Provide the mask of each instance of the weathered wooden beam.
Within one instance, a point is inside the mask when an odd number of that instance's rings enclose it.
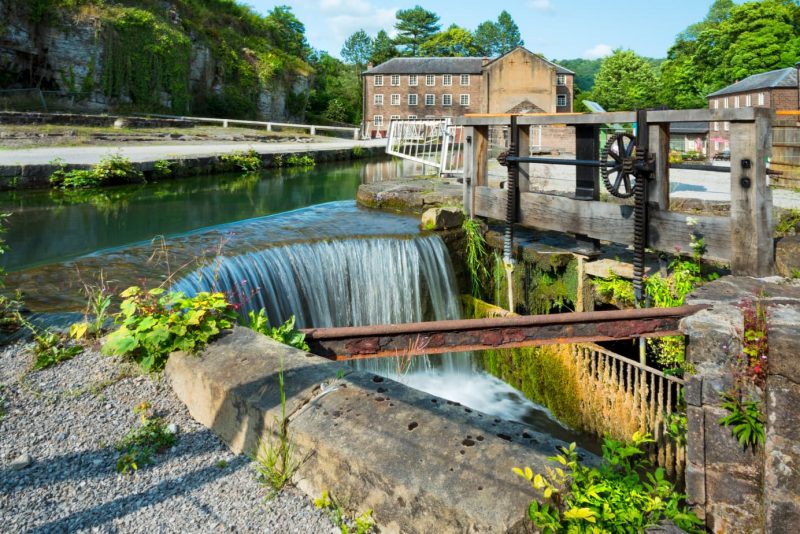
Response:
[[[649,125],[649,145],[648,150],[655,158],[655,170],[652,183],[649,184],[648,191],[648,202],[655,205],[660,209],[665,211],[669,210],[669,123],[654,123]]]
[[[344,360],[442,353],[594,341],[606,341],[645,337],[652,337],[681,334],[678,325],[680,319],[706,308],[703,304],[673,308],[658,308],[510,317],[337,328],[303,329],[312,353],[336,360]]]
[[[521,193],[518,223],[526,227],[578,234],[605,241],[629,245],[633,245],[633,206],[607,202],[587,202],[556,195],[537,193]],[[686,223],[689,215],[653,209],[649,213],[648,230],[649,234],[648,247],[672,254],[677,249],[690,252],[690,230]],[[698,222],[694,230],[704,238],[707,248],[706,257],[714,261],[728,262],[731,258],[731,221],[729,217],[709,216],[690,216]],[[505,190],[477,186],[474,198],[476,215],[498,220],[505,220],[506,198]]]
[[[729,121],[730,122],[752,122],[764,111],[770,111],[763,108],[744,107],[744,108],[677,110],[648,111],[648,121],[652,123]],[[564,124],[569,125],[592,124],[597,125],[619,123],[631,123],[636,121],[636,116],[634,112],[625,111],[621,112],[587,113],[557,113],[527,114],[519,115],[519,125],[541,125]],[[492,125],[509,125],[510,114],[469,114],[455,119],[455,123],[469,126]]]
[[[472,178],[473,186],[484,186],[488,184],[488,160],[489,138],[488,126],[475,126],[473,129],[471,168],[473,174]]]

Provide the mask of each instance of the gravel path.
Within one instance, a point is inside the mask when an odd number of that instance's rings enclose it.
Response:
[[[19,344],[0,348],[0,532],[238,532],[323,533],[338,532],[325,514],[315,509],[311,500],[296,490],[286,489],[271,501],[265,501],[266,492],[256,480],[251,462],[245,457],[233,455],[215,435],[194,421],[163,378],[152,378],[92,350],[47,370],[31,372],[20,379],[32,361],[31,345]],[[158,415],[179,426],[177,445],[133,475],[119,475],[115,468],[118,454],[113,445],[139,422],[132,409],[143,401],[149,401]],[[14,462],[29,454],[30,464],[20,469]]]

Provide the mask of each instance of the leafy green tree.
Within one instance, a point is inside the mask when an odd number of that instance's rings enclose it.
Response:
[[[499,32],[497,24],[492,21],[488,20],[479,24],[474,33],[474,38],[476,46],[478,50],[478,54],[488,57],[495,56],[499,47]]]
[[[337,122],[356,124],[361,121],[361,97],[362,93],[359,68],[354,65],[348,65],[324,52],[318,52],[312,55],[310,62],[315,73],[308,98],[307,117],[311,120],[324,119]]]
[[[283,6],[277,6],[270,11],[265,19],[265,25],[270,38],[273,43],[280,44],[281,50],[295,56],[305,59],[311,51],[305,37],[305,27],[293,13],[290,6],[281,5]]]
[[[476,55],[478,51],[473,34],[468,30],[453,24],[447,30],[436,34],[422,44],[419,51],[419,56],[459,57],[472,56]]]
[[[385,30],[380,30],[376,36],[373,42],[372,54],[370,58],[370,61],[377,65],[385,62],[400,55],[398,50],[391,38],[390,38]]]
[[[400,10],[396,12],[397,23],[395,24],[398,34],[394,41],[396,45],[403,46],[405,55],[416,56],[419,52],[420,46],[440,30],[439,16],[417,5],[413,8],[404,10]]]
[[[341,56],[348,62],[357,66],[362,69],[366,66],[373,54],[373,41],[363,29],[360,29],[347,38],[341,50]]]
[[[576,88],[584,92],[591,91],[594,86],[595,77],[601,66],[602,59],[588,59],[579,58],[575,59],[554,60],[554,62],[574,72],[575,73],[574,84]]]
[[[616,49],[612,55],[604,59],[596,77],[594,88],[591,94],[591,99],[596,101],[609,111],[624,110],[630,110],[654,106],[657,102],[658,78],[652,63],[630,50]]]
[[[498,35],[498,42],[497,53],[500,55],[507,53],[519,46],[523,46],[524,44],[518,27],[511,16],[507,11],[503,10],[500,14],[497,21]]]

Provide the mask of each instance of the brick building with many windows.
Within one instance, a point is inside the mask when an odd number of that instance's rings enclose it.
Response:
[[[370,137],[385,135],[391,119],[453,118],[470,113],[520,113],[543,112],[551,113],[572,111],[574,73],[535,54],[522,47],[518,47],[510,52],[493,60],[473,57],[451,57],[395,58],[365,71],[362,75],[364,101],[362,131]]]
[[[799,109],[798,94],[798,70],[795,66],[752,75],[707,96],[709,109],[722,109],[746,107],[765,107],[777,110],[795,110]],[[709,152],[711,156],[730,149],[730,122],[718,121],[709,124]]]

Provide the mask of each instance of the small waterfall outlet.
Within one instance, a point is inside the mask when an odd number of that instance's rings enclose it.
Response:
[[[297,327],[327,327],[401,323],[461,318],[461,309],[448,252],[439,235],[408,238],[363,238],[289,244],[231,257],[222,257],[178,282],[173,289],[189,294],[201,291],[221,291],[239,306],[242,315],[264,308],[274,325],[295,314]],[[448,354],[440,357],[388,358],[356,362],[356,367],[396,378],[402,374],[430,371],[435,367],[448,372],[473,373],[472,359],[466,354]]]

